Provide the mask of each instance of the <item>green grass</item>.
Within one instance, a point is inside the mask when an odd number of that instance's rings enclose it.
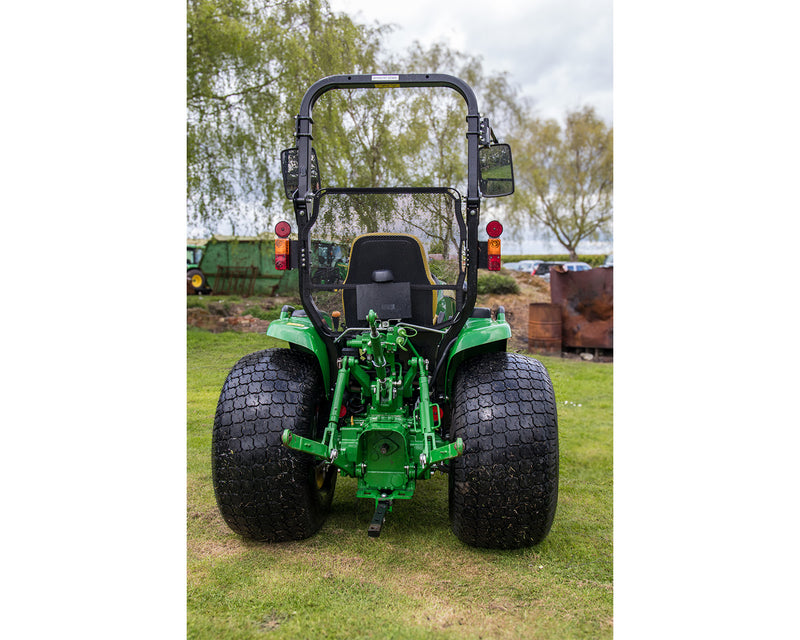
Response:
[[[188,498],[187,531],[188,637],[205,639],[378,638],[418,639],[537,638],[612,638],[612,365],[541,357],[554,382],[559,415],[561,460],[559,504],[551,534],[537,547],[512,551],[476,550],[461,543],[448,528],[447,479],[442,474],[418,484],[413,500],[396,502],[379,539],[366,536],[373,506],[370,501],[355,499],[355,480],[340,477],[330,517],[317,535],[305,541],[270,545],[245,541],[227,528],[216,508],[210,474],[211,432],[217,397],[229,369],[244,354],[282,344],[261,334],[211,333],[191,329],[187,331],[188,373]]]

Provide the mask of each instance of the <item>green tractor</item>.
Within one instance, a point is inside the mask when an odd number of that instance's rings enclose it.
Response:
[[[207,280],[205,275],[199,267],[204,249],[202,245],[187,244],[187,294],[209,293],[210,289],[207,284]]]
[[[228,526],[249,539],[277,542],[308,538],[321,527],[329,511],[338,475],[357,479],[357,497],[374,500],[375,511],[367,534],[378,537],[395,501],[411,499],[417,483],[437,471],[448,473],[450,522],[455,535],[470,546],[516,549],[540,542],[550,530],[556,509],[558,481],[557,413],[552,385],[545,367],[535,359],[505,351],[511,332],[502,306],[496,312],[476,306],[478,268],[499,269],[501,224],[494,220],[480,230],[480,199],[513,193],[513,172],[509,145],[498,144],[487,119],[480,117],[474,92],[463,80],[440,73],[383,76],[347,75],[327,77],[310,86],[302,101],[296,125],[297,147],[281,153],[285,192],[294,204],[295,224],[280,221],[276,227],[276,268],[298,270],[301,310],[286,305],[266,333],[288,343],[288,348],[268,349],[247,355],[233,367],[221,391],[214,422],[212,449],[212,476],[218,506]],[[466,100],[468,183],[465,199],[453,188],[322,188],[315,152],[311,147],[312,108],[319,97],[333,89],[447,87],[456,91]],[[319,242],[350,249],[343,278],[318,278],[320,252],[311,250]]]

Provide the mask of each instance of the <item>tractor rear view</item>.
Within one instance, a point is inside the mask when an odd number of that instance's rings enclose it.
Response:
[[[417,483],[440,471],[448,473],[451,529],[460,540],[477,547],[516,548],[538,543],[549,533],[556,509],[558,480],[558,428],[553,388],[545,367],[535,359],[505,351],[511,331],[501,307],[494,317],[488,308],[475,307],[478,269],[500,270],[501,223],[480,224],[481,198],[510,195],[514,189],[510,147],[497,142],[486,118],[480,117],[474,92],[462,80],[441,73],[384,76],[354,75],[327,77],[310,86],[302,101],[296,123],[297,147],[281,154],[286,193],[293,203],[295,219],[276,225],[275,258],[278,269],[297,269],[302,308],[285,307],[266,333],[288,343],[288,348],[263,350],[246,356],[232,368],[219,397],[212,439],[212,475],[218,506],[229,527],[250,539],[278,542],[308,538],[321,527],[329,510],[338,476],[356,478],[356,496],[373,500],[375,509],[367,534],[378,537],[396,501],[412,499]],[[326,92],[339,89],[445,87],[455,90],[466,101],[467,191],[465,197],[451,187],[323,188],[311,140],[313,104]],[[333,269],[329,253],[339,257]]]

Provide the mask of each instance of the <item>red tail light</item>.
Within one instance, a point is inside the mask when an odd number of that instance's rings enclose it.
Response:
[[[288,238],[291,233],[291,225],[285,221],[279,221],[275,227],[275,233],[279,237],[275,239],[275,266],[276,270],[285,270],[289,269],[289,260],[290,242]]]
[[[503,230],[502,224],[495,219],[487,224],[486,231],[490,238],[487,243],[487,251],[488,255],[487,266],[489,271],[499,271],[501,268],[501,242],[499,238]]]
[[[275,238],[275,268],[278,270],[285,270],[288,268],[289,258],[289,240],[284,238]]]

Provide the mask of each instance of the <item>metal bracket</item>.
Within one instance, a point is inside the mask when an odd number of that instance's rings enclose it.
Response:
[[[302,136],[308,137],[309,139],[313,139],[312,134],[303,131],[304,128],[309,129],[313,126],[314,122],[310,116],[306,116],[296,115],[295,118],[295,134],[298,138]],[[308,121],[308,126],[304,127],[300,124]]]
[[[376,509],[368,529],[368,537],[379,537],[387,512],[391,508],[392,500],[378,500],[377,502]]]
[[[493,143],[497,145],[498,141],[489,123],[489,119],[485,117],[480,122],[480,144],[484,146],[488,146]]]

